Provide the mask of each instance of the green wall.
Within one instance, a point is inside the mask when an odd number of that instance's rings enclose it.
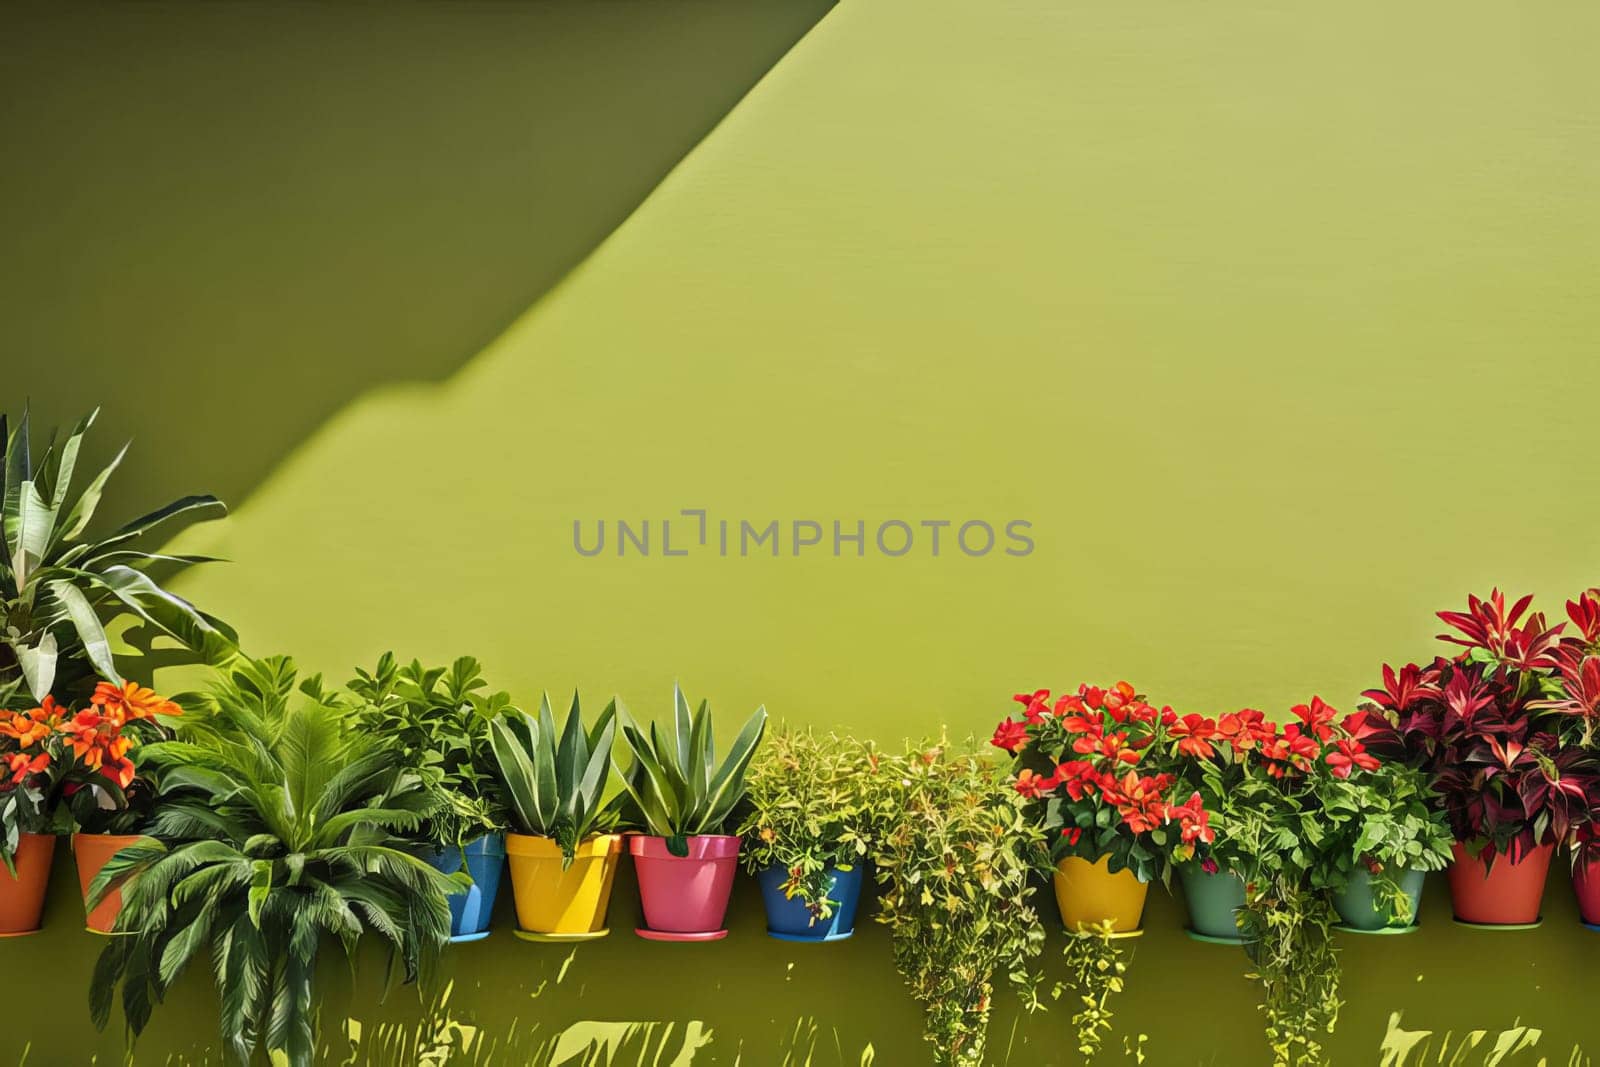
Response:
[[[764,701],[777,718],[849,729],[891,743],[938,730],[987,732],[1016,689],[1126,677],[1180,710],[1280,709],[1315,692],[1348,709],[1383,660],[1431,654],[1432,614],[1494,584],[1556,598],[1597,580],[1590,466],[1600,320],[1600,143],[1590,136],[1600,77],[1588,54],[1600,17],[1590,4],[1342,4],[1295,12],[1249,3],[1124,5],[1036,0],[852,0],[829,12],[574,271],[494,338],[517,291],[530,302],[571,259],[523,269],[519,240],[553,188],[578,198],[606,169],[571,151],[507,177],[494,164],[515,123],[421,147],[406,126],[412,67],[401,60],[362,111],[450,187],[453,209],[430,218],[445,257],[502,256],[437,308],[414,274],[440,268],[420,241],[402,268],[345,275],[317,312],[240,290],[139,303],[156,321],[128,366],[103,365],[74,391],[119,409],[119,392],[180,375],[224,390],[197,446],[185,409],[145,463],[184,486],[239,461],[250,494],[232,519],[185,538],[235,559],[183,588],[242,628],[257,651],[284,649],[337,676],[388,648],[434,660],[470,650],[525,701],[542,688],[620,694],[636,713],[663,714],[674,678],[733,717]],[[627,937],[637,903],[622,881],[610,939],[569,953],[498,937],[453,953],[449,1016],[503,1042],[486,1062],[522,1062],[574,1022],[639,1023],[695,1064],[920,1062],[917,1010],[902,996],[879,928],[826,950],[767,941],[750,887],[740,890],[729,941],[686,949]],[[1596,949],[1558,872],[1539,932],[1494,936],[1452,927],[1442,883],[1431,886],[1417,936],[1350,940],[1335,1063],[1375,1063],[1393,1011],[1414,1031],[1538,1025],[1552,1061],[1594,1034],[1585,997]],[[1184,940],[1179,904],[1157,893],[1133,961],[1118,1036],[1144,1033],[1151,1064],[1256,1063],[1259,1018],[1241,954]],[[651,59],[662,34],[683,44],[682,62],[648,79],[614,51],[639,23],[600,17],[559,51],[588,93],[637,93],[641,108],[724,53],[687,44],[676,12],[633,46]],[[516,52],[483,10],[528,17],[540,7],[428,11],[414,58],[444,84],[483,77],[483,51]],[[971,558],[950,546],[885,557],[870,532],[886,520],[1031,522],[1032,553]],[[750,523],[817,521],[828,531],[821,548],[724,557],[712,546],[664,557],[659,522],[672,517],[675,549],[696,533],[686,507]],[[274,253],[275,224],[239,233],[218,225],[236,199],[214,186],[171,207],[194,238],[163,253],[188,264]],[[61,1004],[78,997],[89,962],[63,880],[47,935],[10,947]],[[996,1054],[1017,1063],[1068,1064],[1066,1009],[994,1027]],[[416,1003],[334,978],[327,1010],[373,1028],[418,1026]],[[356,154],[325,163],[310,140],[298,166],[382,200],[410,173]],[[482,103],[560,126],[570,94],[507,74],[483,85]],[[655,520],[650,556],[576,553],[572,523]],[[369,248],[393,223],[325,212],[301,220],[338,273],[332,241]],[[171,1007],[140,1053],[203,1055],[211,1016]],[[262,347],[232,348],[261,319],[318,354],[286,373]],[[76,238],[61,254],[109,264],[105,300],[130,299],[114,256]],[[868,527],[867,555],[832,555],[831,522]],[[0,1036],[81,1051],[92,1038],[73,1027]],[[72,327],[117,354],[121,339],[84,303]],[[769,59],[782,22],[798,8],[759,8]],[[166,159],[202,166],[205,144],[170,142]],[[157,136],[157,116],[132,115],[115,137]],[[138,226],[139,213],[118,200],[99,226]],[[250,171],[238,183],[266,197],[273,175]],[[38,300],[63,299],[48,274],[30,282]],[[567,116],[576,144],[607,131]],[[329,70],[315,50],[297,54],[308,77]],[[229,69],[264,93],[269,75]],[[64,384],[46,361],[29,378]],[[466,299],[493,282],[499,302]],[[280,33],[317,35],[280,16]],[[380,32],[368,58],[393,54]]]

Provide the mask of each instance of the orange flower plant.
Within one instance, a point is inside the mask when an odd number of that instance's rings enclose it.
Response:
[[[102,681],[97,685],[87,707],[73,712],[48,695],[35,707],[18,711],[0,709],[0,856],[9,864],[22,832],[113,831],[140,813],[145,798],[131,753],[141,739],[164,734],[158,718],[182,715],[178,704],[132,681],[120,684]]]

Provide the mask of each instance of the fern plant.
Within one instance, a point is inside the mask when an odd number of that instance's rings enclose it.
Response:
[[[547,694],[542,697],[537,719],[522,712],[497,717],[490,725],[490,745],[506,786],[509,820],[518,833],[551,838],[562,849],[564,866],[570,864],[579,843],[593,834],[607,832],[617,825],[620,794],[607,804],[602,798],[609,775],[617,712],[616,700],[610,701],[591,728],[583,725],[579,696],[575,693],[563,730],[558,734]]]
[[[75,496],[71,487],[85,437],[95,420],[97,409],[80,421],[58,448],[53,436],[36,464],[33,458],[28,414],[24,411],[14,430],[0,414],[0,591],[0,707],[7,707],[24,687],[37,703],[52,694],[64,705],[87,698],[99,678],[122,682],[107,630],[113,621],[130,615],[149,627],[151,633],[177,640],[186,652],[152,654],[169,662],[194,661],[219,662],[234,651],[238,639],[230,628],[164,588],[146,571],[158,564],[173,569],[214,560],[207,556],[158,554],[137,547],[143,538],[179,516],[221,515],[226,509],[210,495],[187,496],[125,524],[103,539],[85,536],[107,482],[120,463],[127,446]]]
[[[348,956],[369,932],[390,942],[390,979],[427,977],[451,931],[447,896],[462,884],[395,846],[391,835],[414,830],[432,812],[437,800],[383,743],[348,727],[346,713],[313,677],[301,689],[308,700],[294,701],[296,671],[290,659],[279,657],[256,661],[241,659],[183,725],[179,740],[145,746],[140,761],[157,777],[160,802],[147,836],[118,853],[89,888],[91,905],[122,882],[123,904],[116,931],[99,958],[91,983],[91,1015],[98,1028],[106,1025],[117,988],[131,1041],[145,1028],[156,1005],[195,958],[209,959],[219,991],[221,1036],[241,1064],[263,1049],[282,1055],[292,1067],[309,1067],[315,1058],[317,997],[314,986],[319,946],[326,934],[339,938]]]
[[[763,705],[750,715],[724,760],[717,762],[709,704],[703,700],[693,714],[680,687],[674,685],[674,733],[670,739],[652,721],[647,734],[624,713],[620,713],[622,734],[635,760],[623,779],[641,825],[651,834],[665,839],[670,854],[688,856],[688,836],[721,834],[734,809],[745,795],[744,776],[766,727],[767,713]]]

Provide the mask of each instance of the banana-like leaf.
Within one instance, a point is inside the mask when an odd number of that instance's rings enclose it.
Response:
[[[96,407],[77,423],[63,446],[55,472],[50,504],[52,511],[59,514],[61,507],[65,504],[84,436],[92,426],[100,411]]]
[[[219,509],[225,513],[226,509],[220,500],[209,494],[197,494],[183,497],[124,525],[114,532],[108,541],[118,541],[140,536],[176,516],[189,511]]]
[[[23,484],[32,478],[32,466],[29,439],[29,413],[25,408],[16,428],[6,438],[4,472],[4,493],[0,500],[0,526],[3,530],[6,549],[5,554],[9,558],[15,553],[15,543],[12,539],[12,528],[19,505]]]
[[[9,643],[18,662],[29,690],[40,701],[51,692],[56,672],[57,654],[57,644],[54,634],[47,630],[35,645]]]
[[[121,684],[122,679],[115,666],[109,641],[98,616],[82,590],[65,580],[49,583],[48,590],[63,607],[74,627],[90,661],[105,679]],[[43,694],[35,694],[42,699]]]
[[[71,541],[82,533],[92,518],[108,481],[126,454],[129,446],[125,443],[110,462],[96,476],[78,498],[62,523],[59,535],[61,542]]]
[[[20,486],[16,514],[8,512],[5,518],[7,542],[12,546],[11,567],[17,588],[21,590],[27,586],[29,574],[41,564],[54,526],[55,513],[42,499],[34,482],[26,481]]]
[[[186,600],[165,590],[145,573],[120,564],[107,567],[96,580],[143,619],[178,639],[190,648],[202,653],[208,663],[220,663],[237,651],[237,636],[215,625],[213,620],[200,612]]]

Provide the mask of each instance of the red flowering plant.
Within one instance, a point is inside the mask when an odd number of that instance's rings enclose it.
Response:
[[[1354,717],[1345,720],[1318,696],[1294,707],[1289,721],[1279,725],[1252,708],[1210,719],[1195,717],[1190,736],[1205,738],[1209,752],[1197,753],[1184,773],[1196,779],[1202,802],[1213,814],[1216,837],[1207,870],[1221,866],[1244,880],[1245,903],[1236,918],[1264,992],[1265,1030],[1275,1065],[1322,1063],[1321,1034],[1332,1031],[1339,1011],[1339,968],[1331,930],[1337,917],[1325,891],[1338,886],[1362,851],[1394,849],[1403,855],[1414,828],[1394,828],[1375,815],[1389,813],[1383,766],[1352,729]]]
[[[998,725],[991,743],[1014,755],[1018,770],[1012,787],[1030,802],[1030,814],[1042,823],[1049,837],[1054,861],[1073,855],[1094,862],[1105,856],[1110,872],[1128,869],[1142,882],[1169,878],[1171,865],[1204,853],[1213,838],[1208,813],[1194,791],[1180,802],[1183,791],[1172,767],[1175,752],[1209,749],[1169,707],[1155,708],[1125,681],[1108,688],[1086,685],[1052,700],[1049,689],[1015,696],[1023,708],[1020,719],[1009,717]]]
[[[20,711],[0,710],[0,857],[10,869],[20,833],[115,832],[132,828],[146,815],[154,794],[138,776],[131,754],[139,743],[165,734],[157,716],[180,716],[179,705],[135,683],[100,682],[86,707],[73,712],[47,695],[38,706]]]
[[[1509,605],[1496,589],[1485,600],[1470,596],[1466,612],[1440,611],[1439,616],[1454,632],[1439,637],[1463,649],[1452,658],[1438,657],[1428,664],[1383,667],[1383,685],[1365,692],[1368,703],[1356,730],[1368,747],[1388,759],[1403,760],[1429,773],[1453,837],[1489,865],[1502,853],[1515,861],[1537,845],[1591,839],[1600,789],[1592,743],[1600,708],[1600,595],[1591,591],[1567,606],[1578,633],[1564,637],[1565,624],[1548,625],[1543,613],[1529,611],[1531,596]]]

